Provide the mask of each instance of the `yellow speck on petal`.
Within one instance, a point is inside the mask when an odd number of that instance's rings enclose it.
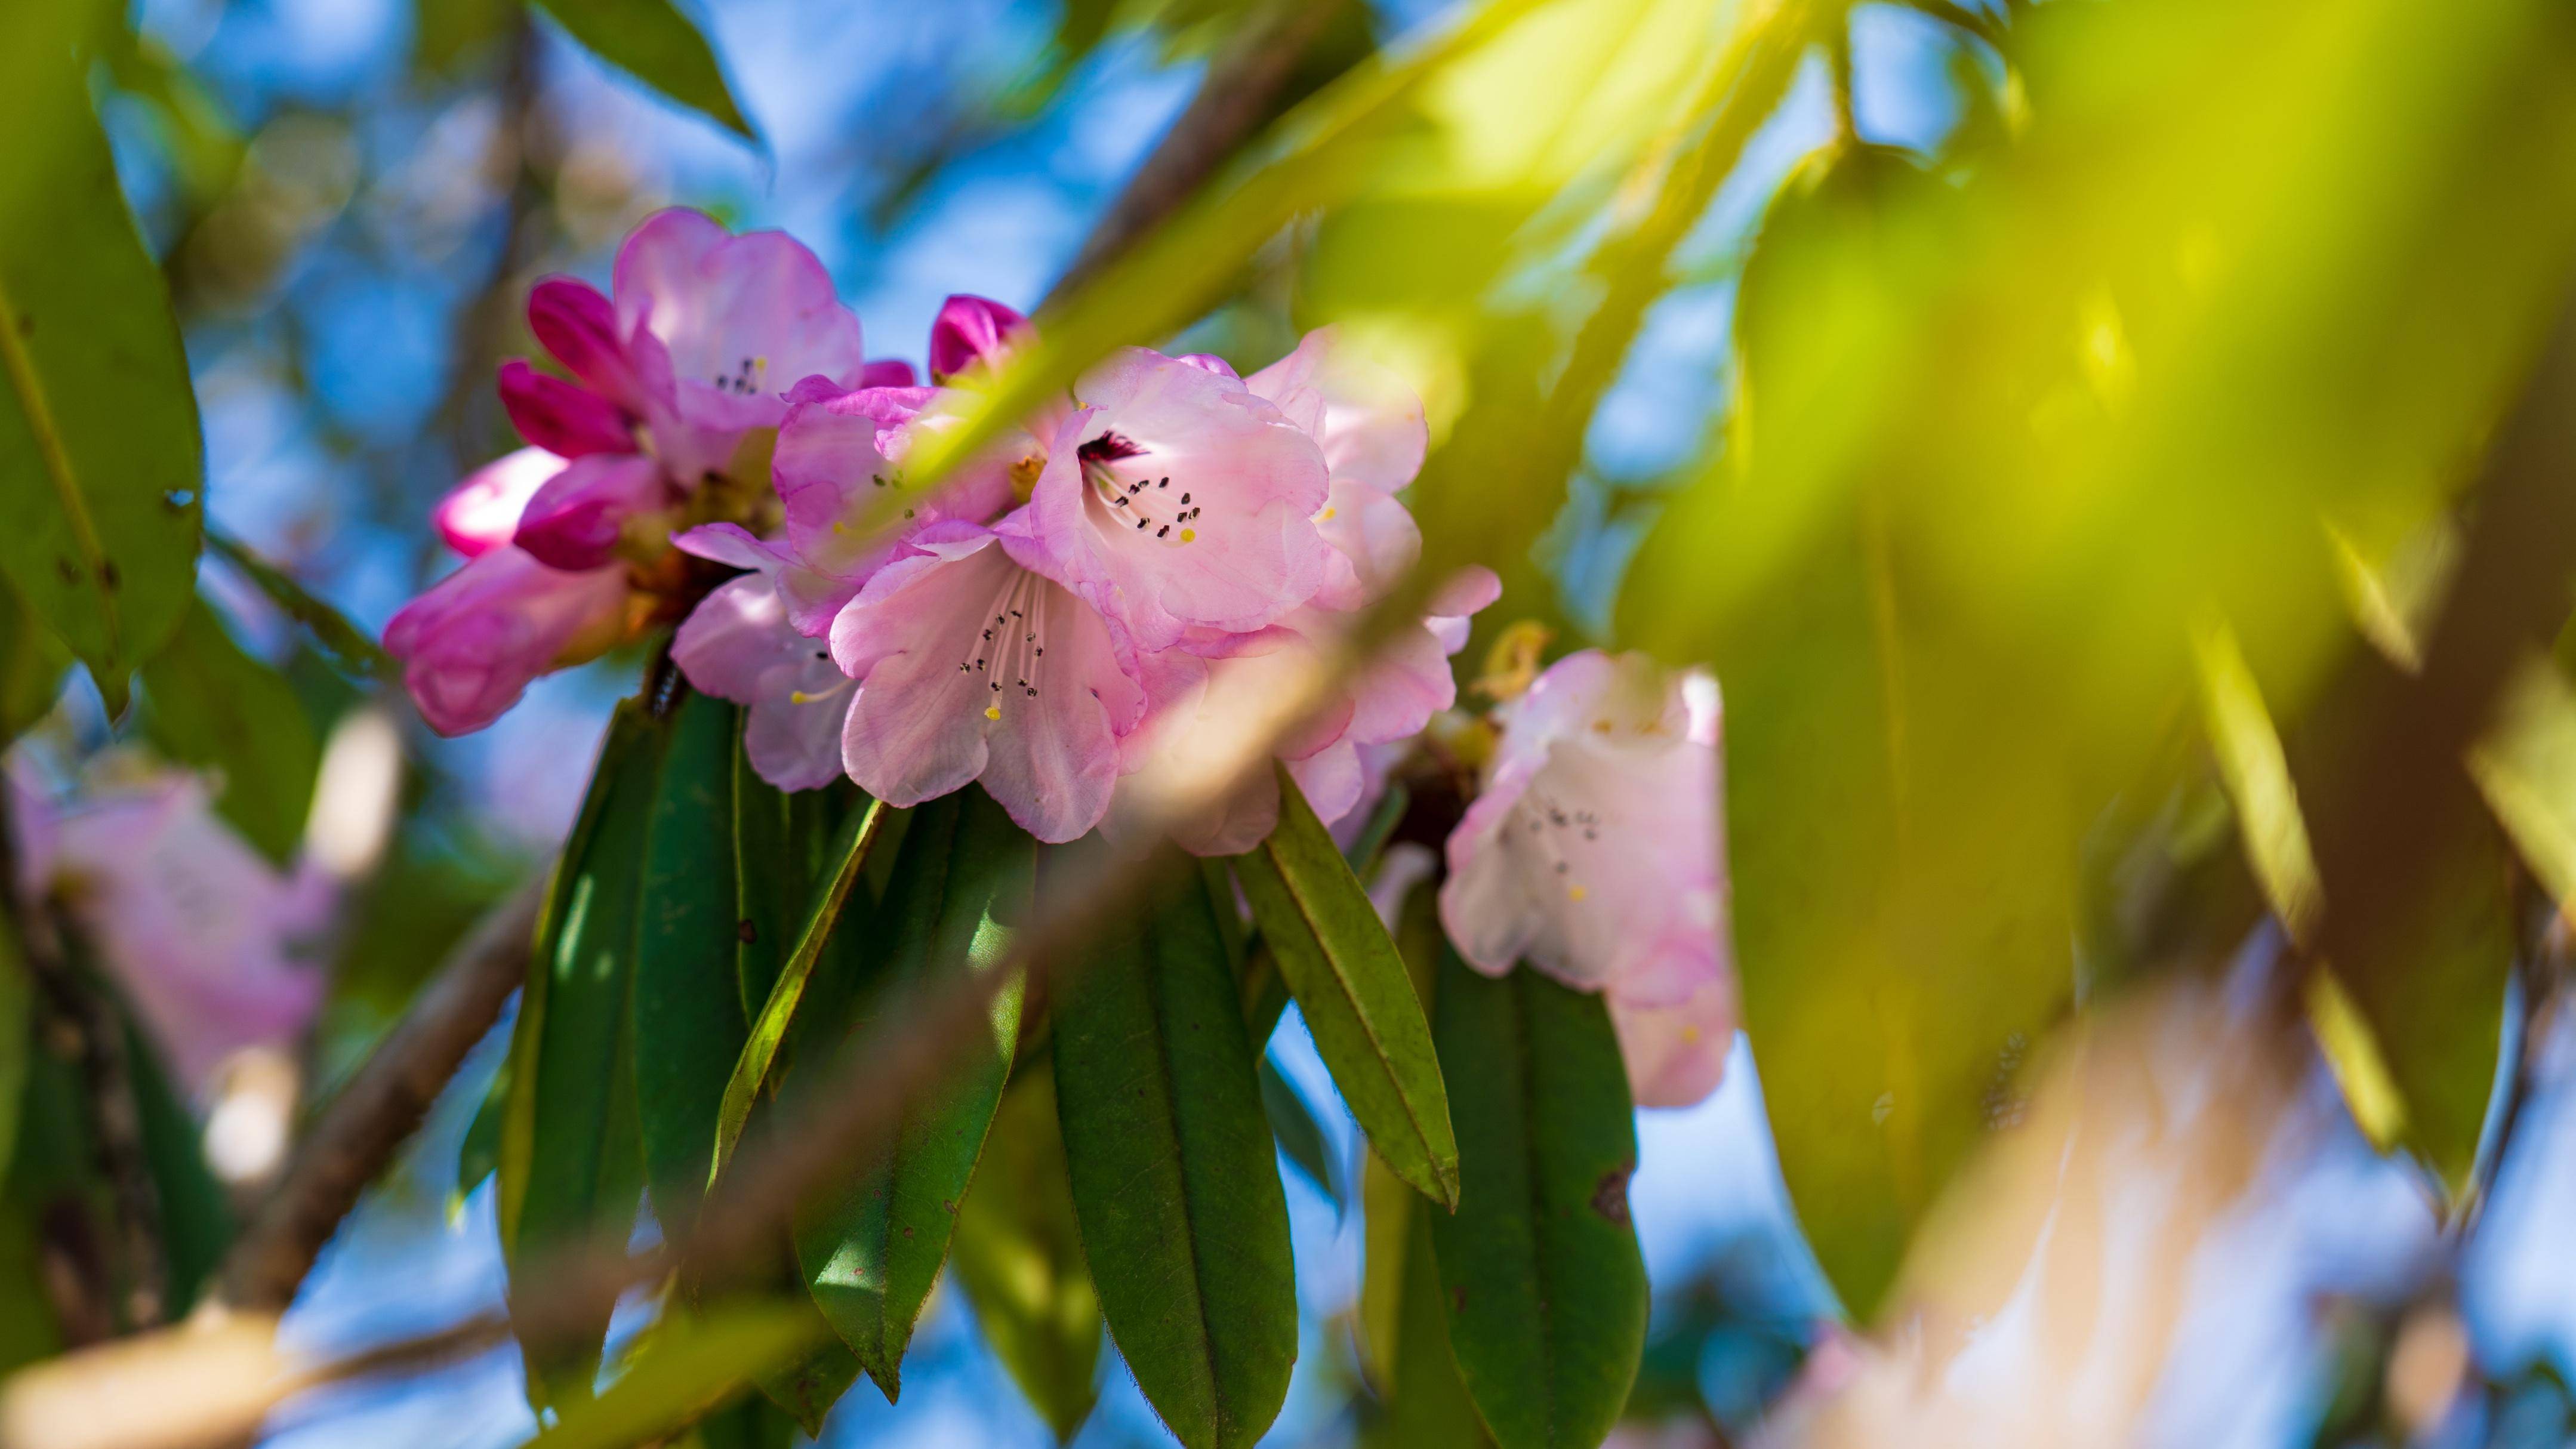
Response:
[[[1568,887],[1568,899],[1573,902],[1580,902],[1587,898],[1588,892],[1587,888],[1580,884],[1575,884]]]
[[[1327,505],[1317,517],[1317,521],[1325,521],[1330,520],[1336,516],[1337,508]]]
[[[832,533],[836,535],[845,535],[848,531],[847,526],[843,521],[835,520],[831,526]]]
[[[1685,1024],[1682,1028],[1681,1035],[1685,1044],[1697,1044],[1702,1036],[1700,1029],[1694,1025]]]
[[[1180,541],[1184,543],[1193,542],[1196,536],[1194,529],[1184,528],[1180,535]]]
[[[1001,712],[998,705],[988,705],[984,712],[984,717],[989,721],[996,721],[1000,718]]]

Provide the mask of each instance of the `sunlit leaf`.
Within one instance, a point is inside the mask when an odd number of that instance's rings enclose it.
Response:
[[[1029,1401],[1062,1442],[1071,1440],[1096,1404],[1102,1323],[1097,1293],[1084,1260],[1068,1179],[1051,1063],[1041,1058],[1016,1075],[1001,1101],[973,1184],[959,1210],[951,1254],[956,1280],[972,1305],[985,1338]]]
[[[1284,768],[1279,770],[1280,823],[1263,843],[1234,862],[1262,935],[1353,1115],[1388,1165],[1432,1199],[1454,1206],[1458,1190],[1458,1150],[1429,1024],[1407,978],[1403,961],[1348,862]]]
[[[1448,1340],[1480,1418],[1503,1449],[1557,1449],[1598,1444],[1615,1421],[1634,1380],[1645,1337],[1648,1297],[1643,1260],[1629,1216],[1627,1186],[1636,1165],[1633,1109],[1619,1047],[1601,996],[1571,991],[1523,965],[1499,980],[1481,976],[1451,954],[1445,959],[1437,988],[1436,1033],[1458,1125],[1464,1179],[1456,1213],[1432,1215],[1431,1234],[1447,1305]]]
[[[1236,1449],[1256,1442],[1280,1409],[1297,1352],[1296,1299],[1285,1204],[1234,981],[1228,976],[1211,900],[1200,871],[1164,860],[1161,898],[1115,924],[1056,1006],[1055,1069],[1060,1115],[1082,1240],[1109,1328],[1150,1404],[1188,1449]]]
[[[809,1199],[796,1218],[797,1255],[816,1303],[890,1400],[898,1394],[900,1366],[918,1316],[938,1276],[1011,1068],[1019,1031],[1021,992],[1016,982],[995,997],[989,1034],[977,1038],[920,1108],[908,1114],[888,1160]],[[982,790],[962,790],[912,809],[883,905],[872,921],[865,953],[835,953],[850,980],[817,979],[796,1039],[799,1065],[828,1071],[845,1041],[882,1026],[887,1013],[911,1003],[914,992],[971,971],[1002,970],[1033,888],[1036,845]]]
[[[567,1407],[554,1425],[527,1441],[531,1449],[621,1449],[655,1440],[698,1420],[735,1395],[760,1368],[788,1358],[809,1342],[815,1324],[802,1305],[758,1305],[719,1309],[655,1324],[617,1379],[593,1400]]]
[[[679,105],[692,109],[750,141],[759,140],[738,106],[712,48],[696,26],[667,0],[531,0],[582,46]]]
[[[202,452],[195,400],[165,286],[128,213],[105,137],[91,108],[85,56],[76,54],[81,6],[13,5],[0,20],[0,131],[23,139],[0,165],[0,567],[34,613],[89,664],[112,708],[121,710],[129,671],[158,650],[193,601],[202,506]]]
[[[621,702],[603,741],[590,792],[549,890],[513,1052],[512,1100],[503,1120],[500,1188],[503,1247],[513,1272],[552,1249],[632,1227],[645,1177],[637,1107],[630,1005],[639,891],[667,727],[636,700]],[[527,1382],[533,1403],[563,1405],[588,1397],[600,1350],[595,1336],[586,1350],[532,1365]],[[595,1332],[607,1327],[604,1308]]]
[[[751,1027],[722,1095],[710,1175],[720,1173],[740,1138],[755,1103],[770,1084],[780,1050],[804,1000],[810,977],[851,902],[887,810],[881,802],[870,801],[862,811],[849,816],[835,841],[830,872],[819,887],[795,944]]]
[[[2488,735],[2472,750],[2468,765],[2485,798],[2535,876],[2564,910],[2576,905],[2576,692],[2554,664],[2537,660],[2520,670]]]

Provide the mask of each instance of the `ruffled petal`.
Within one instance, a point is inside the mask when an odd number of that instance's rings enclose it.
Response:
[[[1341,341],[1338,329],[1327,327],[1309,332],[1288,356],[1255,374],[1245,384],[1318,439],[1333,477],[1392,493],[1408,485],[1420,471],[1427,449],[1427,429],[1419,396],[1391,372],[1361,357]]]
[[[514,359],[501,365],[497,382],[498,393],[516,429],[532,444],[569,459],[596,453],[634,453],[635,441],[625,414],[614,404],[583,387],[540,372],[525,361]]]

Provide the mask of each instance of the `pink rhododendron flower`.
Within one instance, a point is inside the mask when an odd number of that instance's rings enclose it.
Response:
[[[528,447],[509,454],[469,474],[433,510],[433,523],[445,544],[469,560],[511,542],[530,499],[565,467],[565,459],[542,448]]]
[[[1713,1090],[1733,1033],[1734,987],[1725,929],[1726,887],[1720,820],[1719,704],[1713,679],[1668,671],[1645,656],[1587,650],[1561,659],[1497,716],[1502,735],[1480,794],[1447,842],[1448,874],[1440,899],[1443,925],[1464,958],[1491,976],[1524,961],[1573,987],[1608,994],[1640,1104],[1680,1106]]]
[[[296,958],[297,946],[326,925],[334,893],[317,870],[281,875],[214,815],[204,787],[194,776],[173,775],[143,788],[105,795],[79,808],[59,812],[21,783],[13,784],[15,822],[28,886],[64,900],[116,983],[190,1088],[203,1090],[225,1059],[248,1047],[288,1045],[302,1034],[318,1007],[325,982],[320,972]]]
[[[1270,402],[1319,444],[1330,474],[1329,495],[1316,527],[1334,548],[1317,601],[1330,609],[1354,609],[1380,596],[1419,559],[1422,540],[1413,518],[1393,495],[1414,481],[1427,452],[1427,430],[1419,396],[1391,373],[1356,355],[1333,327],[1309,331],[1290,354],[1246,380],[1248,390]]]
[[[959,294],[947,298],[933,324],[929,339],[928,366],[933,381],[943,383],[975,366],[998,366],[1012,348],[1023,345],[1033,333],[1025,317],[1014,309],[988,298]]]
[[[1328,501],[1326,469],[1318,444],[1240,383],[1143,348],[1116,352],[1077,382],[1075,411],[1051,429],[1029,510],[1003,530],[1034,548],[1035,564],[1113,618],[1145,649],[1171,648],[1192,628],[1241,633],[1275,624],[1316,593],[1333,552],[1312,521]]]
[[[482,728],[515,703],[532,680],[552,669],[592,657],[616,642],[625,627],[629,588],[624,568],[614,566],[580,572],[553,570],[514,545],[504,545],[477,555],[394,615],[384,632],[386,650],[404,661],[406,686],[427,722],[441,734],[456,735]]]
[[[1121,763],[1119,741],[1139,725],[1147,702],[1112,623],[1077,595],[1025,565],[1011,541],[976,523],[950,519],[912,537],[915,554],[884,565],[834,620],[831,651],[844,673],[861,682],[845,723],[844,763],[853,781],[890,804],[908,807],[979,781],[1021,827],[1050,844],[1077,838],[1098,824],[1108,807]]]
[[[834,663],[829,649],[794,626],[781,579],[789,567],[777,554],[734,525],[712,525],[681,536],[680,546],[701,557],[753,571],[725,582],[697,606],[676,632],[671,656],[697,690],[747,707],[743,747],[756,772],[771,785],[790,791],[820,788],[842,772],[842,738],[854,684]]]

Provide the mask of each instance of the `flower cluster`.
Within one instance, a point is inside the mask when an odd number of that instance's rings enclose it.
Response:
[[[673,658],[697,689],[747,706],[746,753],[764,779],[793,790],[846,774],[888,804],[911,805],[978,782],[1039,840],[1068,841],[1103,823],[1120,780],[1214,732],[1215,705],[1321,676],[1320,660],[1417,560],[1421,539],[1398,495],[1422,464],[1426,433],[1418,399],[1321,331],[1247,379],[1216,357],[1124,349],[933,491],[906,490],[905,464],[924,438],[956,421],[956,399],[1031,335],[1021,315],[983,298],[952,297],[932,329],[927,387],[903,363],[866,362],[859,327],[810,253],[780,234],[731,235],[701,214],[670,210],[647,221],[620,249],[611,298],[566,278],[542,282],[530,297],[531,326],[571,381],[513,362],[500,377],[510,414],[532,446],[471,476],[438,510],[440,532],[469,562],[395,617],[386,636],[428,721],[451,734],[488,724],[539,673],[593,656],[691,598],[692,559],[742,570],[696,602],[674,636]],[[1429,615],[1384,646],[1279,752],[1321,819],[1347,816],[1367,788],[1362,749],[1409,737],[1455,700],[1449,657],[1499,583],[1478,569],[1438,590]],[[1181,843],[1207,854],[1249,849],[1276,819],[1276,783],[1260,772],[1253,784],[1176,825]],[[892,498],[904,505],[892,535],[874,526]]]

